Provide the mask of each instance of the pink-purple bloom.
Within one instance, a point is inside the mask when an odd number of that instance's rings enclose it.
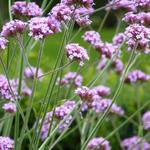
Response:
[[[3,150],[14,150],[14,140],[13,140],[8,137],[6,137],[0,136],[0,149]]]
[[[150,130],[150,111],[148,111],[144,113],[142,118],[143,126],[145,130]]]
[[[95,44],[100,42],[100,34],[97,32],[93,30],[94,31],[90,30],[92,31],[86,31],[82,37],[84,40],[85,41],[86,41],[92,45],[93,46],[95,46]]]
[[[20,20],[13,20],[9,22],[4,25],[2,29],[1,36],[3,36],[7,38],[7,37],[16,35],[17,33],[21,33],[19,34],[23,33],[23,32],[26,27],[27,23],[24,22]]]
[[[126,29],[125,34],[127,39],[128,49],[128,50],[132,50],[135,49],[139,51],[147,53],[149,52],[149,48],[150,34],[150,29],[145,27],[145,26],[137,24],[133,24],[129,26]]]
[[[135,83],[139,81],[144,82],[148,81],[149,79],[150,81],[150,75],[146,74],[140,70],[135,70],[131,72],[130,72],[126,78],[125,82],[126,81],[128,83]]]
[[[60,85],[65,85],[72,84],[76,87],[80,87],[82,85],[83,77],[79,74],[78,74],[75,72],[67,72],[69,73],[65,74],[63,78],[59,81]]]
[[[150,7],[150,0],[135,0],[135,3],[137,7],[145,9],[149,9]]]
[[[12,102],[11,102],[4,104],[2,108],[3,108],[5,112],[11,113],[15,113],[16,111],[16,104]]]
[[[119,46],[124,43],[125,39],[125,37],[124,33],[119,33],[113,37],[113,45],[118,46]]]
[[[6,48],[7,46],[8,40],[3,37],[0,37],[0,50],[2,50]]]
[[[72,61],[78,61],[81,67],[82,66],[83,66],[85,60],[89,60],[89,57],[87,53],[86,49],[82,48],[84,47],[78,46],[80,45],[75,43],[71,43],[67,45],[65,46],[67,47],[65,47],[67,55],[71,62]]]
[[[116,59],[113,63],[113,67],[116,73],[117,72],[119,74],[121,74],[123,72],[124,66],[124,65],[121,59]]]
[[[34,2],[17,1],[16,3],[15,1],[11,8],[12,14],[16,15],[20,15],[28,17],[34,17],[41,16],[42,14],[42,9]]]
[[[128,138],[124,139],[121,143],[122,147],[126,150],[141,150],[142,147],[142,150],[149,150],[150,149],[150,145],[147,141],[146,143],[146,140],[141,137],[137,136],[135,136]]]
[[[102,137],[96,137],[92,139],[91,139],[88,144],[87,146],[88,150],[111,150],[110,144],[109,141],[106,140]]]

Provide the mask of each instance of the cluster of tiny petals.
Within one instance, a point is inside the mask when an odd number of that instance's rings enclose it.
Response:
[[[36,3],[32,2],[27,2],[29,3],[22,1],[18,1],[14,3],[11,8],[12,14],[16,15],[20,15],[28,17],[34,17],[41,16],[42,14],[42,9],[40,8],[39,7]]]
[[[144,8],[148,8],[149,10],[150,6],[150,0],[135,0],[135,3],[137,7]]]
[[[99,52],[103,55],[104,55],[108,58],[112,58],[116,52],[117,48],[111,43],[104,43],[100,42],[96,44],[95,47],[98,52]]]
[[[62,3],[60,3],[58,4],[52,8],[51,12],[48,14],[51,15],[57,19],[57,20],[62,21],[66,21],[71,19],[72,11],[70,7]]]
[[[64,75],[64,76],[60,81],[59,83],[62,85],[67,85],[65,84],[74,83],[72,84],[76,87],[80,87],[82,85],[83,77],[79,74],[78,74],[75,72],[68,72],[68,73]]]
[[[106,10],[123,10],[128,12],[132,11],[136,11],[136,7],[134,1],[128,0],[111,0],[108,4]]]
[[[35,67],[26,67],[24,71],[24,76],[27,78],[34,78],[35,77],[37,68]],[[43,72],[41,68],[38,69],[37,77],[39,77],[43,75]]]
[[[106,109],[107,111],[107,108],[111,105],[112,101],[111,99],[98,99],[100,100],[95,100],[92,102],[92,106],[93,110],[97,113],[103,113]],[[116,114],[120,116],[124,115],[124,111],[121,107],[114,103],[114,105],[113,103],[110,109],[110,112],[114,114]]]
[[[15,113],[16,111],[16,104],[12,102],[11,102],[4,104],[2,108],[3,108],[5,112],[11,113]]]
[[[98,95],[102,97],[105,97],[109,95],[111,91],[110,88],[102,85],[95,87],[92,89],[95,91],[96,95]]]
[[[121,145],[124,149],[128,150],[132,150],[130,149],[135,150],[141,150],[142,147],[142,150],[149,150],[150,148],[150,144],[149,143],[145,141],[146,140],[142,138],[137,136],[135,136],[125,139],[121,142]]]
[[[144,113],[142,118],[143,126],[145,130],[150,130],[150,111]]]
[[[129,24],[133,24],[137,23],[141,24],[148,25],[150,24],[150,13],[148,12],[141,12],[136,14],[132,12],[127,12],[129,13],[126,13],[123,19],[123,20]]]
[[[150,80],[150,75],[146,74],[140,70],[135,70],[131,72],[130,72],[126,78],[125,82],[126,80],[127,84],[128,82],[131,83],[135,83],[139,81],[145,82],[146,81]]]
[[[7,46],[8,40],[3,37],[0,37],[0,50],[2,50],[6,48]]]
[[[13,140],[8,137],[4,137],[0,136],[0,149],[3,150],[14,150],[14,140]]]
[[[99,33],[93,30],[94,31],[89,31],[85,32],[83,36],[81,37],[85,40],[83,41],[86,41],[92,45],[95,46],[95,44],[100,42],[100,37]]]
[[[7,37],[15,35],[18,33],[22,33],[24,30],[27,24],[27,23],[24,22],[20,20],[13,20],[9,22],[4,25],[2,29],[1,36],[3,36],[7,38]]]
[[[102,137],[96,137],[92,139],[91,139],[87,145],[87,149],[90,150],[111,150],[111,148],[109,143],[110,142],[106,140]]]
[[[125,33],[127,40],[128,48],[129,46],[128,50],[134,49],[136,47],[137,50],[147,53],[149,52],[149,43],[148,45],[150,38],[150,29],[146,28],[145,26],[136,24],[133,24],[129,26],[126,29]]]
[[[116,72],[120,74],[123,72],[124,66],[124,65],[121,59],[116,59],[113,63],[113,67],[115,71]]]
[[[113,45],[117,46],[121,46],[119,45],[123,44],[124,40],[125,42],[125,37],[124,33],[118,33],[118,34],[114,36],[113,41]]]
[[[72,61],[75,60],[79,61],[80,66],[83,66],[85,60],[89,60],[89,56],[88,55],[86,49],[82,48],[84,47],[78,46],[80,45],[75,43],[71,43],[65,46],[67,47],[65,47],[67,54],[68,58]]]
[[[53,120],[53,126],[57,124],[59,124],[59,128],[58,132],[62,132],[66,129],[68,128],[72,121],[72,115],[70,114],[73,109],[74,109],[76,105],[75,101],[66,101],[64,104],[59,106],[54,109],[56,110],[47,113],[44,121],[42,126],[41,133],[41,139],[44,140],[48,135],[48,133],[50,125],[52,118],[52,116],[54,116]],[[63,123],[59,123],[62,121],[63,119]],[[53,114],[54,111],[54,115]]]

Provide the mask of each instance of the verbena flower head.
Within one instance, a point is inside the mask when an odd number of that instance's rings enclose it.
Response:
[[[11,102],[4,104],[2,108],[3,108],[5,112],[11,113],[15,113],[16,111],[16,104],[12,102]]]
[[[149,9],[150,7],[150,0],[135,0],[135,3],[137,7],[145,9]]]
[[[32,78],[33,79],[35,77],[37,68],[35,67],[26,67],[24,71],[24,76],[27,78]],[[38,69],[37,77],[39,77],[43,75],[43,72],[41,68]]]
[[[60,27],[60,23],[53,17],[49,16],[50,17],[38,17],[32,18],[29,22],[29,36],[30,36],[37,40],[45,38],[47,36],[61,31]]]
[[[146,112],[143,114],[142,120],[143,124],[145,130],[150,130],[150,111]]]
[[[82,48],[84,47],[78,46],[80,45],[75,43],[71,43],[65,46],[67,47],[65,47],[67,54],[68,58],[72,61],[78,61],[81,67],[82,66],[83,66],[85,60],[89,60],[89,57],[87,53],[86,49]]]
[[[13,20],[9,22],[4,25],[2,29],[1,35],[7,38],[7,37],[16,35],[17,33],[21,33],[19,34],[23,33],[24,30],[27,24],[27,23],[24,22],[19,20]]]
[[[66,21],[71,19],[72,15],[72,11],[70,7],[62,3],[60,3],[58,4],[52,8],[51,12],[48,14],[51,15],[57,19],[57,20],[62,21]]]
[[[105,55],[102,55],[100,60],[97,66],[97,69],[100,70],[101,70],[105,67],[108,60]]]
[[[109,43],[104,43],[100,42],[96,44],[95,47],[97,51],[101,53],[101,55],[105,55],[106,57],[110,59],[111,58],[113,57],[117,50],[117,49],[113,44]]]
[[[102,85],[98,86],[97,86],[92,89],[96,92],[97,96],[98,95],[102,97],[105,97],[109,95],[111,91],[110,88]]]
[[[142,150],[149,150],[150,148],[150,144],[149,143],[145,141],[146,140],[142,138],[137,136],[134,136],[123,140],[121,144],[123,148],[127,150],[132,150],[130,149],[135,150],[141,150],[142,147]]]
[[[100,42],[100,37],[99,33],[93,30],[94,31],[89,31],[85,32],[83,36],[81,37],[85,40],[83,41],[86,41],[92,45],[93,46],[95,46],[95,44]]]
[[[48,133],[50,125],[52,119],[53,113],[54,112],[53,124],[51,125],[55,126],[58,125],[59,127],[58,132],[62,132],[69,127],[72,121],[72,115],[70,114],[71,112],[75,107],[76,106],[75,101],[66,101],[64,104],[59,106],[55,108],[55,111],[52,111],[47,113],[44,121],[42,126],[41,133],[41,139],[44,140],[48,135]],[[61,124],[60,122],[63,120],[63,121]]]
[[[127,12],[130,11],[135,11],[136,9],[136,7],[134,1],[128,0],[111,0],[108,4],[106,10],[118,10],[122,11],[123,10]]]
[[[113,37],[113,45],[118,46],[119,46],[124,43],[125,39],[125,37],[124,33],[119,33]]]
[[[78,25],[82,27],[88,26],[93,22],[88,18],[90,18],[89,14],[93,13],[93,8],[80,7],[80,8],[75,9],[74,16],[74,18]]]
[[[4,137],[0,136],[0,149],[3,150],[14,150],[14,141],[8,137]]]
[[[61,85],[72,84],[76,87],[80,87],[82,85],[83,77],[75,72],[68,72],[68,73],[64,75],[65,76],[61,79],[60,83]]]
[[[115,71],[116,72],[120,74],[123,72],[124,66],[123,61],[122,63],[121,59],[116,59],[113,63],[113,67]]]
[[[126,29],[125,34],[127,39],[128,49],[128,50],[132,50],[132,49],[136,48],[136,50],[147,53],[148,51],[149,53],[149,47],[150,33],[150,29],[146,28],[145,26],[136,24],[133,24],[129,26]]]
[[[106,140],[102,137],[97,137],[92,139],[91,139],[88,144],[87,146],[88,150],[111,150],[111,148],[109,143],[110,142]]]
[[[112,102],[112,100],[110,99],[98,99],[100,100],[95,100],[92,102],[92,106],[93,110],[97,113],[102,113],[106,111],[109,106],[110,108],[110,106]],[[114,103],[113,103],[110,109],[110,112],[114,114],[116,114],[120,116],[124,115],[124,110],[119,106]]]
[[[136,83],[138,81],[145,82],[149,80],[150,80],[150,75],[146,74],[140,70],[135,70],[131,72],[130,72],[126,78],[125,82],[126,81],[128,83]]]
[[[40,8],[39,7],[36,3],[32,2],[17,1],[16,3],[15,1],[11,8],[12,14],[16,15],[20,15],[28,17],[34,17],[41,16],[42,14],[42,9]]]
[[[32,92],[32,91],[29,87],[25,86],[22,88],[22,95],[25,96],[31,96]]]
[[[3,37],[0,37],[0,50],[2,50],[6,48],[7,46],[8,40]]]

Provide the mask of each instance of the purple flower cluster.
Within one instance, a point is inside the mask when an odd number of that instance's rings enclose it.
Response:
[[[0,50],[2,50],[6,48],[8,42],[9,41],[4,38],[5,37],[0,37]]]
[[[149,9],[150,7],[150,0],[135,0],[135,3],[137,7],[145,9]]]
[[[37,68],[35,67],[26,67],[24,71],[24,76],[27,78],[32,78],[33,79],[35,77]],[[41,70],[39,67],[37,77],[44,75],[43,74],[42,68]],[[28,90],[27,89],[27,91],[28,91]]]
[[[129,13],[126,13],[123,19],[123,20],[129,24],[133,24],[137,23],[141,24],[146,25],[148,26],[150,23],[150,13],[148,12],[141,12],[136,14],[132,12],[127,12]]]
[[[59,22],[53,17],[34,17],[36,18],[32,18],[29,22],[29,36],[30,36],[37,40],[45,38],[47,36],[61,31],[61,26]]]
[[[4,104],[2,108],[3,108],[5,112],[11,113],[15,113],[16,111],[16,104],[12,102],[11,102]]]
[[[13,20],[9,22],[4,25],[2,29],[1,36],[3,36],[7,38],[7,37],[15,35],[18,33],[22,33],[24,30],[27,24],[27,23],[24,22],[20,20]]]
[[[123,10],[127,12],[130,11],[136,11],[136,9],[135,2],[131,0],[111,0],[107,5],[107,6],[106,10],[118,10],[122,11]]]
[[[65,74],[63,78],[59,81],[60,85],[66,85],[67,83],[67,85],[71,83],[76,87],[80,87],[82,85],[83,77],[79,74],[78,74],[75,72],[67,72],[69,73]]]
[[[88,150],[111,150],[111,148],[109,143],[110,142],[106,140],[102,137],[97,137],[92,139],[91,139],[88,144],[87,146]]]
[[[150,111],[146,112],[143,114],[142,120],[143,124],[145,130],[150,130]]]
[[[44,121],[42,126],[41,133],[41,139],[44,140],[48,135],[49,128],[51,123],[52,117],[52,116],[54,117],[53,120],[53,127],[58,125],[59,127],[58,132],[62,132],[69,127],[73,119],[72,120],[72,115],[70,114],[73,109],[74,109],[76,104],[75,105],[75,101],[66,101],[63,105],[56,107],[55,110],[47,113]],[[54,116],[53,114],[54,111]]]
[[[113,37],[113,45],[115,46],[119,46],[124,43],[125,39],[125,37],[124,33],[119,33]]]
[[[133,24],[129,26],[126,29],[125,34],[127,39],[128,49],[129,50],[131,50],[135,48],[139,51],[145,52],[145,53],[149,52],[149,47],[150,33],[150,29],[149,29],[142,25],[137,24]]]
[[[82,48],[84,47],[78,46],[80,45],[75,43],[71,43],[65,46],[67,47],[65,47],[67,54],[68,58],[72,61],[79,61],[80,66],[83,66],[85,60],[89,60],[89,57],[87,53],[86,49]]]
[[[36,3],[32,2],[17,1],[16,3],[15,1],[11,8],[12,12],[12,14],[16,15],[20,15],[28,17],[34,17],[41,16],[42,14],[42,9],[40,8],[39,7]]]
[[[150,148],[150,144],[149,143],[145,141],[146,140],[142,138],[137,136],[134,136],[123,140],[121,144],[122,146],[125,150],[141,150],[142,147],[142,150],[149,150]]]
[[[137,83],[135,82],[140,81],[144,82],[150,80],[150,75],[146,74],[140,70],[135,70],[131,72],[130,72],[127,77],[126,76],[125,82],[130,83]]]
[[[8,137],[4,137],[0,136],[0,149],[3,150],[14,150],[14,141]]]
[[[100,42],[100,37],[99,33],[93,30],[94,31],[89,31],[85,32],[83,36],[81,37],[85,40],[83,41],[86,41],[92,45],[92,46],[96,46],[94,45]]]

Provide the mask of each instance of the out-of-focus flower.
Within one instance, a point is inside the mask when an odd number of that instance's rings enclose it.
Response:
[[[115,71],[116,72],[120,74],[123,72],[124,66],[123,62],[119,59],[116,59],[113,63],[112,65]]]
[[[124,33],[119,33],[113,37],[113,45],[118,46],[119,46],[124,43],[125,39],[125,37]]]
[[[60,22],[55,19],[54,17],[50,16],[48,17],[38,17],[32,18],[29,22],[29,31],[30,29],[29,36],[30,36],[36,39],[37,40],[45,38],[47,36],[61,31],[61,29]]]
[[[22,95],[25,96],[31,96],[32,92],[32,90],[30,88],[25,85],[22,89]]]
[[[75,9],[74,16],[74,18],[78,25],[84,27],[85,26],[89,26],[92,22],[89,18],[89,14],[92,14],[94,10],[93,9],[93,8],[80,7],[80,8]]]
[[[58,4],[52,8],[51,12],[48,14],[51,15],[57,19],[57,20],[62,21],[66,21],[71,19],[72,15],[72,11],[70,7],[62,3],[60,3]]]
[[[101,53],[101,55],[105,55],[106,57],[110,59],[111,58],[113,57],[117,50],[117,49],[113,44],[109,43],[104,43],[100,42],[96,44],[95,47],[97,51]]]
[[[149,53],[149,43],[148,45],[150,38],[150,29],[146,28],[145,26],[136,24],[133,24],[129,26],[126,29],[125,34],[127,39],[128,49],[128,50],[132,50],[132,49],[136,48],[136,50],[147,53],[148,51]]]
[[[3,108],[5,112],[11,113],[15,113],[16,111],[16,104],[12,102],[11,102],[4,104],[2,108]]]
[[[102,113],[107,110],[108,106],[109,108],[112,102],[112,100],[110,99],[101,99],[99,100],[95,100],[92,102],[92,106],[93,110],[97,113]],[[113,103],[110,109],[110,112],[116,114],[120,116],[124,115],[124,110],[119,106],[114,103]]]
[[[92,89],[95,91],[96,95],[98,95],[102,97],[105,97],[109,95],[111,91],[110,92],[110,88],[102,85],[98,86],[97,86]]]
[[[95,46],[95,44],[100,42],[100,37],[99,33],[93,30],[94,31],[89,31],[85,32],[83,36],[81,37],[85,40],[83,41],[86,41],[92,45],[93,46]]]
[[[14,150],[14,140],[13,140],[8,137],[4,137],[0,136],[0,149],[3,150]]]
[[[100,60],[97,66],[97,69],[100,70],[101,70],[105,67],[108,60],[105,55],[102,55]]]
[[[83,66],[85,60],[89,60],[89,57],[87,53],[86,49],[82,48],[84,47],[78,46],[80,45],[75,43],[71,43],[65,46],[67,47],[65,47],[67,54],[68,57],[71,61],[76,60],[74,61],[79,61],[80,66]]]
[[[135,70],[131,72],[130,72],[127,77],[126,76],[125,82],[130,83],[137,83],[135,82],[140,81],[144,82],[150,80],[150,75],[146,74],[140,70]]]
[[[21,33],[19,34],[23,33],[24,30],[27,24],[27,23],[24,22],[19,20],[13,20],[9,22],[4,25],[2,29],[1,36],[3,36],[7,38],[7,37],[16,35],[17,33]]]
[[[68,73],[64,75],[64,76],[59,83],[62,85],[65,85],[70,83],[71,85],[71,83],[76,87],[80,87],[82,85],[83,77],[75,72],[68,72]]]
[[[150,144],[149,143],[145,141],[146,140],[142,138],[137,136],[134,136],[123,140],[121,144],[124,149],[129,150],[141,150],[142,147],[142,150],[149,150],[150,148]]]
[[[3,37],[0,37],[0,50],[2,50],[6,48],[8,41],[8,40]]]
[[[40,8],[39,7],[35,2],[31,2],[17,1],[16,3],[15,1],[11,8],[12,14],[16,15],[20,15],[28,17],[34,17],[41,16],[42,14],[42,9]]]
[[[150,0],[135,0],[135,3],[137,7],[145,9],[149,9],[150,7]]]
[[[37,68],[35,67],[26,67],[24,71],[24,76],[27,78],[34,78],[36,74]],[[37,77],[39,77],[43,75],[43,73],[42,69],[39,68],[38,70]]]
[[[41,133],[41,139],[44,140],[48,135],[49,128],[51,123],[52,117],[53,115],[53,126],[54,126],[58,125],[59,127],[58,132],[62,132],[66,129],[68,128],[72,121],[72,115],[70,113],[75,107],[75,101],[66,101],[63,105],[56,107],[55,110],[47,113],[45,117],[45,119],[42,126]],[[61,124],[62,119],[63,121]],[[54,116],[53,113],[53,111],[54,112]]]
[[[110,142],[106,140],[102,137],[97,137],[92,139],[91,139],[88,144],[87,146],[88,150],[111,150],[111,148],[109,143]]]
[[[131,11],[135,11],[136,9],[135,2],[130,0],[111,0],[107,5],[107,6],[106,10],[118,10],[123,11],[123,10],[127,12]]]
[[[150,130],[150,111],[149,111],[145,113],[144,114],[142,118],[143,125],[145,130]]]

